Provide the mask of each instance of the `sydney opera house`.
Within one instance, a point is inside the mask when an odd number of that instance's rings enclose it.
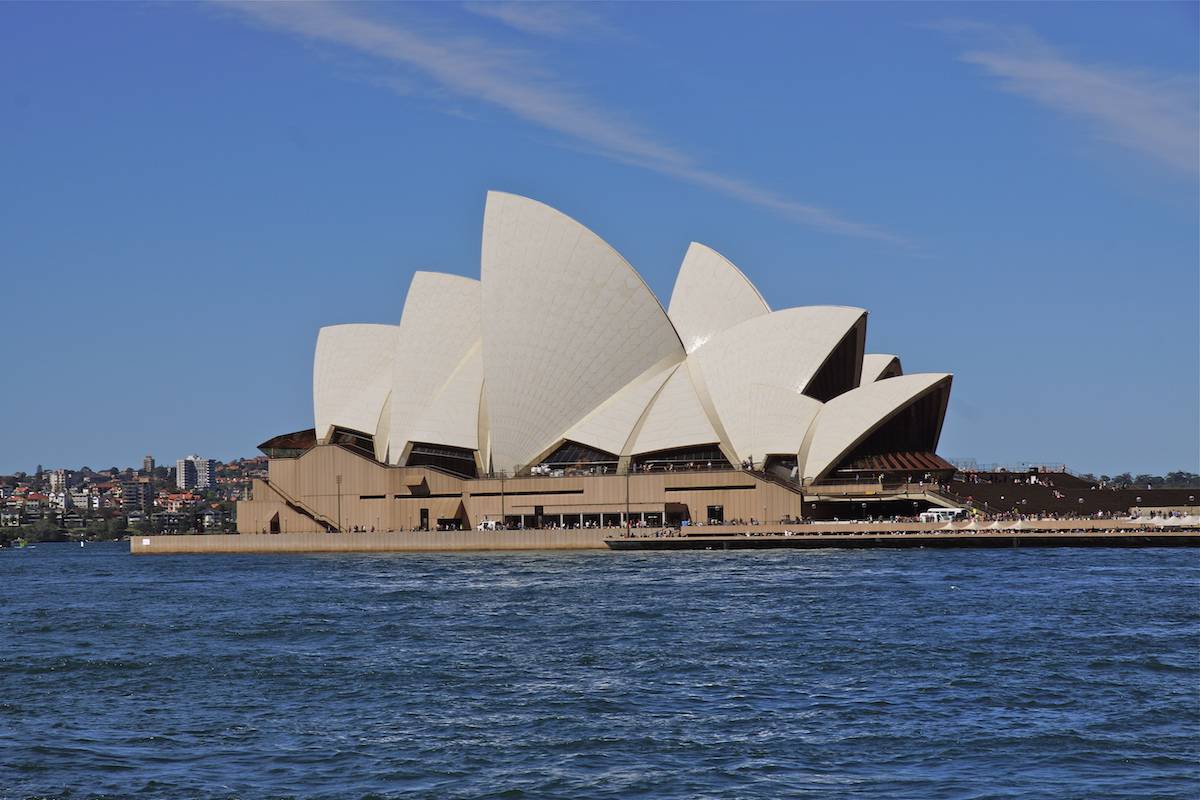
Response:
[[[865,353],[867,311],[854,307],[812,306],[772,310],[746,276],[722,254],[695,242],[686,251],[666,311],[629,262],[592,231],[551,207],[519,196],[491,191],[486,199],[479,280],[425,271],[414,274],[398,324],[345,324],[319,330],[313,368],[314,428],[271,438],[259,447],[270,456],[268,479],[255,482],[251,498],[238,504],[239,531],[406,530],[503,524],[508,527],[662,525],[789,521],[816,513],[851,517],[871,503],[924,504],[915,486],[947,476],[954,468],[935,453],[950,391],[950,374],[903,374],[898,356]]]

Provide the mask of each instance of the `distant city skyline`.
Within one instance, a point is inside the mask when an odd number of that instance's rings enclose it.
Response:
[[[1198,108],[1197,6],[1191,3],[1060,5],[556,5],[422,4],[0,5],[7,41],[0,65],[12,77],[0,142],[15,157],[6,168],[1,246],[11,344],[0,408],[0,472],[137,466],[148,452],[166,464],[194,451],[223,462],[255,455],[259,441],[314,424],[309,369],[319,326],[348,321],[395,323],[411,273],[422,268],[478,277],[480,215],[488,188],[535,196],[585,221],[629,259],[663,303],[691,238],[712,246],[749,272],[771,306],[842,304],[868,308],[867,350],[903,353],[905,370],[954,372],[954,393],[938,452],[983,463],[1057,462],[1090,473],[1200,471]]]

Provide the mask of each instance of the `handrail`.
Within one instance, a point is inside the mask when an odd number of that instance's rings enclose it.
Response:
[[[1002,472],[1020,474],[1027,474],[1036,469],[1040,473],[1063,473],[1081,477],[1078,473],[1072,472],[1065,463],[1023,462],[1016,464],[1003,464],[999,463],[979,464],[973,459],[947,459],[960,472],[998,473]]]
[[[933,482],[923,484],[904,481],[887,483],[878,481],[838,481],[823,481],[819,483],[809,483],[804,485],[805,492],[815,494],[827,493],[831,494],[848,493],[840,490],[851,490],[857,488],[870,489],[872,493],[896,493],[908,491],[911,486],[934,486]]]
[[[310,508],[305,504],[297,500],[274,484],[270,483],[269,479],[261,479],[265,485],[282,498],[286,504],[325,527],[329,531],[335,531],[340,532],[340,527],[330,519]]]
[[[492,473],[483,473],[478,476],[477,480],[552,479],[564,479],[586,477],[611,477],[618,476],[623,477],[627,474],[632,477],[683,474],[728,472],[743,473],[752,471],[728,465],[710,467],[703,467],[692,469],[682,469],[666,470],[662,469],[644,470],[638,470],[630,469],[626,471],[612,470],[606,473],[597,474],[593,472],[589,473],[581,467],[579,474],[565,474],[565,468],[563,475],[545,474],[523,474],[515,476],[505,470],[499,470]]]
[[[985,501],[977,500],[973,498],[965,497],[953,491],[940,489],[930,492],[950,502],[955,502],[967,507],[972,507],[990,514],[1009,513],[992,506]]]
[[[794,481],[764,470],[752,469],[741,470],[746,472],[762,480],[772,483],[792,492],[803,493],[803,487],[800,481]]]

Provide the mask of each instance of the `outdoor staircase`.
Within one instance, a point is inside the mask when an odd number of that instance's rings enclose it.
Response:
[[[924,491],[930,501],[946,507],[958,507],[972,509],[985,513],[997,513],[999,510],[982,501],[966,498],[951,492],[946,492],[928,488]]]
[[[798,494],[802,493],[802,488],[799,482],[778,475],[764,470],[754,469],[744,471],[763,481],[771,483],[781,487],[793,493]]]
[[[268,487],[288,508],[310,519],[328,533],[338,532],[338,527],[336,523],[307,506],[300,501],[292,497],[277,486],[271,484],[268,479],[263,479],[262,483]]]

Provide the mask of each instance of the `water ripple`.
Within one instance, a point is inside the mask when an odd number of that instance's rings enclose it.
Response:
[[[130,558],[123,546],[46,546],[0,554],[0,798],[783,798],[1162,798],[1200,795],[1200,560],[1193,551],[1125,550],[438,554]]]

